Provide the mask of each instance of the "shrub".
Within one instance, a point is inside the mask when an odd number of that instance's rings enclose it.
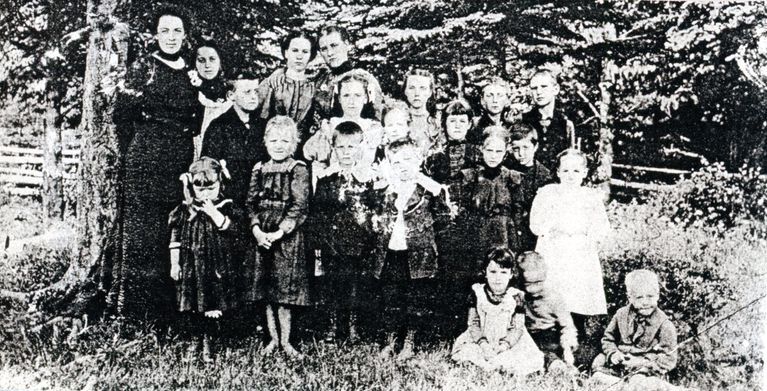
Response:
[[[734,173],[728,172],[723,163],[715,163],[704,167],[679,183],[676,189],[659,193],[659,197],[666,201],[667,207],[660,212],[673,221],[686,227],[715,227],[717,233],[721,234],[738,225],[747,225],[758,237],[767,238],[767,175],[760,175],[760,168],[751,168],[744,166]]]

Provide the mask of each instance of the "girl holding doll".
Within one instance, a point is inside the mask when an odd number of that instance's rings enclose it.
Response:
[[[586,316],[607,314],[607,310],[601,266],[598,256],[599,245],[609,233],[610,227],[603,201],[604,197],[600,190],[582,186],[587,173],[587,159],[583,153],[575,149],[567,149],[558,156],[559,166],[557,173],[560,183],[547,185],[540,189],[533,201],[530,214],[530,230],[538,236],[536,251],[543,256],[551,286],[562,294],[566,309],[573,314],[573,319],[580,335],[584,337]]]
[[[287,66],[276,70],[259,85],[259,100],[262,104],[261,111],[261,118],[267,120],[277,115],[287,116],[294,120],[299,130],[299,154],[304,143],[309,137],[313,119],[313,100],[315,92],[315,84],[306,73],[307,66],[315,57],[317,53],[317,43],[314,37],[304,32],[294,32],[285,37],[281,43],[281,50]]]
[[[171,232],[169,248],[171,264],[170,277],[177,282],[178,311],[193,315],[191,320],[202,333],[203,357],[205,361],[211,361],[213,357],[212,336],[215,331],[215,322],[224,312],[235,304],[234,279],[236,275],[235,246],[238,242],[244,213],[231,199],[225,199],[222,193],[223,187],[223,179],[229,176],[224,160],[220,162],[205,156],[191,164],[188,172],[180,175],[186,199],[170,213],[168,225]]]
[[[270,353],[280,346],[291,356],[301,355],[290,343],[291,321],[291,308],[295,306],[306,306],[310,304],[309,289],[309,270],[302,226],[308,214],[310,187],[310,179],[306,164],[292,157],[299,143],[299,134],[295,122],[287,116],[276,116],[267,123],[264,135],[264,141],[270,160],[265,163],[257,163],[253,168],[247,202],[251,231],[257,242],[257,248],[246,276],[249,283],[247,298],[254,301],[265,300],[267,324],[271,340],[264,349],[264,353]]]

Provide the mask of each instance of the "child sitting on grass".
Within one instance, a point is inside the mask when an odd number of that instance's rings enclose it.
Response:
[[[459,362],[470,362],[486,370],[502,369],[517,375],[526,375],[543,369],[544,358],[525,328],[525,310],[522,301],[522,292],[509,286],[514,275],[515,267],[513,255],[505,248],[499,247],[490,251],[486,259],[485,275],[486,283],[472,285],[473,305],[469,308],[468,329],[456,340],[451,353],[452,359]]]
[[[628,388],[633,389],[676,389],[661,378],[677,366],[677,334],[675,326],[665,313],[658,308],[659,292],[659,282],[656,274],[649,270],[641,269],[626,274],[625,283],[629,304],[618,310],[607,327],[602,340],[602,353],[596,357],[592,365],[595,380],[607,384],[614,384],[621,381],[620,377],[628,377]]]
[[[518,255],[517,262],[520,270],[521,284],[525,292],[526,326],[532,338],[538,347],[544,354],[546,370],[554,370],[556,366],[561,367],[562,362],[572,366],[574,362],[573,352],[577,347],[577,333],[571,316],[565,307],[559,292],[551,289],[546,282],[546,269],[541,255],[533,251],[529,251]]]

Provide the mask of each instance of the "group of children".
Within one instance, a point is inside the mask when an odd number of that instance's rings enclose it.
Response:
[[[330,341],[342,327],[348,339],[356,340],[361,293],[369,289],[369,277],[384,287],[381,356],[409,357],[414,351],[411,298],[430,281],[440,280],[436,295],[471,297],[469,303],[453,307],[468,315],[467,330],[456,339],[451,357],[487,368],[502,368],[519,375],[574,363],[574,353],[586,331],[587,317],[608,313],[597,250],[610,231],[601,191],[582,186],[587,174],[587,157],[575,148],[561,151],[552,163],[535,160],[540,141],[535,129],[522,123],[490,125],[480,129],[469,104],[459,99],[446,105],[438,119],[419,116],[412,103],[425,105],[427,98],[419,95],[418,86],[434,84],[427,74],[413,73],[406,78],[405,94],[411,102],[388,101],[380,122],[365,113],[370,103],[369,79],[351,70],[335,86],[339,111],[306,138],[294,119],[281,115],[271,117],[256,138],[242,138],[220,119],[213,120],[201,146],[202,155],[181,178],[186,198],[170,215],[172,276],[178,283],[179,310],[200,314],[200,323],[210,324],[234,306],[264,303],[269,337],[264,354],[280,348],[292,356],[301,356],[290,340],[292,308],[320,303],[330,320]],[[659,288],[656,275],[642,269],[625,277],[630,304],[617,312],[602,339],[603,353],[594,360],[594,370],[605,376],[633,373],[659,377],[675,367],[675,327],[657,306]],[[253,79],[229,82],[232,120],[248,130],[259,98]],[[210,327],[204,327],[203,349],[206,357],[211,358]],[[321,278],[325,294],[317,297],[315,278]],[[556,167],[556,182],[547,166]]]

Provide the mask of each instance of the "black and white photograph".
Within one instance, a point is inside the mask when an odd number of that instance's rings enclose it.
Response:
[[[760,1],[525,0],[513,1],[439,0],[3,0],[0,4],[0,390],[470,390],[681,391],[765,389],[764,363],[767,325],[767,3]]]

